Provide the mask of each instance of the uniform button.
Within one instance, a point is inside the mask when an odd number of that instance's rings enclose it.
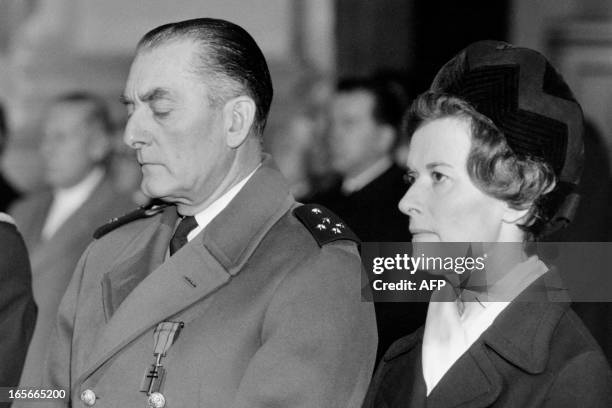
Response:
[[[165,405],[165,398],[162,393],[157,392],[151,393],[148,399],[148,407],[153,408],[163,408]]]
[[[81,394],[80,398],[83,403],[87,406],[90,407],[94,405],[96,401],[96,394],[90,389],[85,389]]]

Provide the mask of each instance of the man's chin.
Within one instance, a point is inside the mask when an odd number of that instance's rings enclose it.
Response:
[[[153,183],[147,182],[144,178],[141,184],[141,190],[144,195],[151,199],[160,199],[168,202],[172,202],[171,195],[171,191],[167,188],[162,187],[164,186],[158,186]]]

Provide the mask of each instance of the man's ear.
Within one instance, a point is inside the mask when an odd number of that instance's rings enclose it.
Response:
[[[396,133],[395,129],[391,125],[383,124],[379,126],[380,131],[378,136],[379,140],[379,145],[382,151],[387,152],[391,151],[395,141]]]
[[[106,158],[112,149],[112,144],[111,137],[108,135],[101,129],[97,127],[91,127],[89,137],[90,137],[89,148],[89,153],[92,160],[96,162],[99,162]]]
[[[234,149],[239,147],[246,139],[249,133],[255,117],[256,107],[255,103],[252,98],[245,96],[239,96],[226,102],[223,111],[224,127],[226,138],[226,142],[229,147]]]

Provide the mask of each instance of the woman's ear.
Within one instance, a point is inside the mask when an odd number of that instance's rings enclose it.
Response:
[[[523,209],[518,209],[512,208],[507,202],[502,219],[504,223],[517,225],[521,224],[525,224],[531,212],[532,203],[528,205]]]
[[[223,111],[224,127],[226,138],[226,144],[233,149],[238,148],[246,139],[250,132],[251,127],[254,121],[256,109],[256,105],[252,98],[245,96],[239,96],[226,102]]]

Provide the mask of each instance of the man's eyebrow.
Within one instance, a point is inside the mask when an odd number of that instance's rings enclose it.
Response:
[[[158,99],[169,98],[170,92],[163,88],[155,88],[141,96],[140,99],[144,102],[150,102]],[[125,105],[133,103],[133,102],[127,95],[123,94],[119,97],[120,102]]]
[[[156,88],[141,96],[140,99],[144,102],[150,102],[159,99],[168,98],[170,94],[171,93],[167,90],[162,88]]]

